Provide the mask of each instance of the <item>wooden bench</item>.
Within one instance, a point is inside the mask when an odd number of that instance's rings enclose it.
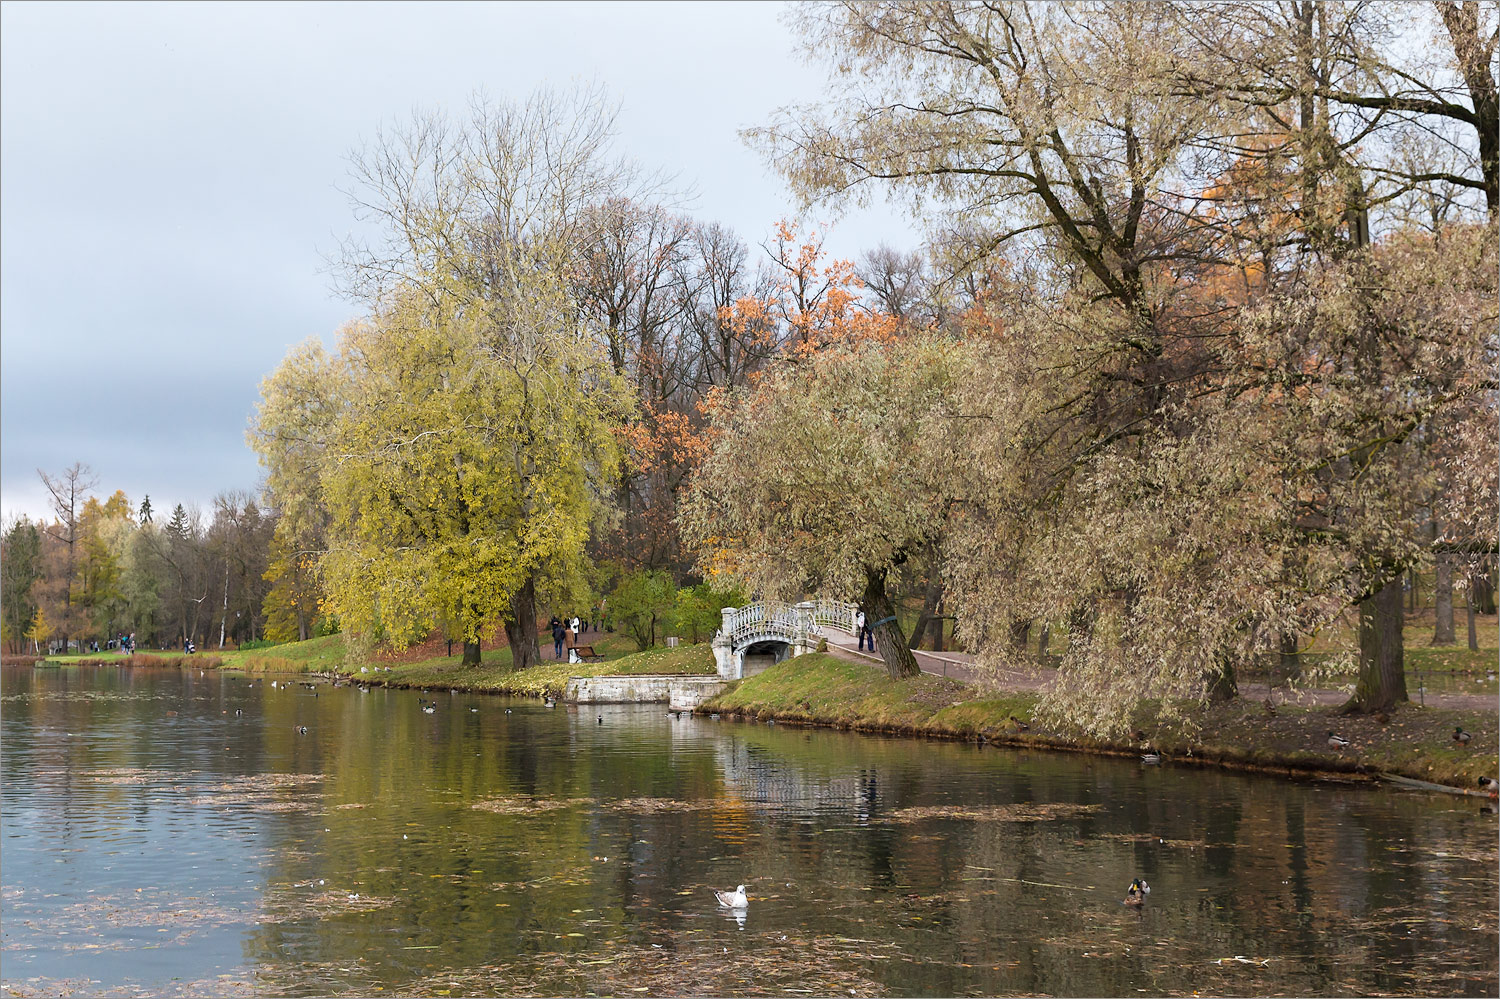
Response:
[[[570,662],[599,662],[603,661],[604,657],[596,653],[592,646],[574,646],[570,651]]]

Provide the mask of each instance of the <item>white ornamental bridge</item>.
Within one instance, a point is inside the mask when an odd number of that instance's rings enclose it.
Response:
[[[856,605],[845,601],[819,599],[792,604],[772,601],[760,601],[738,608],[728,607],[722,608],[722,625],[712,642],[718,674],[725,680],[740,679],[789,658],[815,651],[826,625],[853,634]]]

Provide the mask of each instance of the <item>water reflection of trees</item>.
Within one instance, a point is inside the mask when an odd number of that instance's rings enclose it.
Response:
[[[227,676],[215,683],[164,674],[99,678],[99,690],[133,684],[134,699],[7,702],[7,722],[77,731],[90,724],[119,738],[57,745],[54,765],[73,774],[59,792],[56,828],[105,800],[148,816],[163,808],[129,787],[85,788],[86,771],[169,759],[219,782],[262,771],[301,770],[325,775],[307,810],[254,814],[270,845],[262,923],[246,934],[243,951],[270,984],[360,991],[362,983],[411,988],[435,970],[501,965],[542,992],[588,990],[616,966],[584,963],[659,943],[691,967],[714,947],[744,950],[844,938],[880,942],[883,960],[851,954],[826,960],[898,993],[1116,994],[1201,987],[1234,992],[1480,992],[1496,987],[1494,820],[1463,803],[1174,768],[1152,772],[1118,761],[1042,756],[743,724],[670,721],[650,711],[612,713],[602,727],[590,715],[439,695],[438,715],[422,715],[412,692],[270,691]],[[899,810],[976,803],[1102,805],[1091,813],[1018,822],[944,817],[892,822]],[[393,900],[383,907],[299,916],[297,884],[317,879],[342,892]],[[745,881],[754,900],[744,929],[718,917],[708,890]],[[520,816],[472,808],[488,798],[583,800],[579,804]],[[1134,875],[1145,875],[1157,890],[1143,913],[1118,904]],[[1235,954],[1272,960],[1268,967],[1208,963]],[[177,723],[163,725],[161,704],[182,698]],[[663,803],[635,810],[612,807],[625,799]],[[6,782],[24,774],[7,758]]]

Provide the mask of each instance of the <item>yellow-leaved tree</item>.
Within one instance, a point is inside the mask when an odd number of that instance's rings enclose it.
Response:
[[[358,646],[379,639],[402,646],[441,625],[464,642],[464,664],[479,664],[481,635],[501,619],[517,669],[539,661],[535,609],[539,590],[583,577],[584,545],[619,469],[617,430],[630,415],[632,397],[571,294],[570,270],[586,237],[587,208],[627,180],[628,170],[602,159],[613,121],[596,92],[541,94],[521,105],[480,106],[458,127],[437,115],[423,115],[354,159],[360,214],[379,225],[383,242],[345,247],[347,287],[369,305],[367,318],[344,329],[333,356],[311,346],[293,356],[269,381],[252,439],[273,469],[286,452],[314,475],[308,487],[326,514],[326,541],[319,562],[326,603]]]

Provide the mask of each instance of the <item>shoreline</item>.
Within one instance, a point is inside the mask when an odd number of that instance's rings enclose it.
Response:
[[[1116,743],[1093,744],[1056,737],[1001,736],[981,738],[946,731],[858,725],[790,716],[761,718],[734,710],[699,706],[692,714],[707,716],[712,712],[739,722],[755,723],[769,721],[788,727],[826,729],[894,739],[918,739],[966,743],[973,745],[1140,760],[1141,750]],[[1153,766],[1191,766],[1201,769],[1218,769],[1298,780],[1401,786],[1392,777],[1421,781],[1403,774],[1372,770],[1352,761],[1336,766],[1327,762],[1299,761],[1261,762],[1236,759],[1221,752],[1189,753],[1179,755],[1161,752],[1161,762]],[[1409,790],[1426,790],[1496,801],[1496,795],[1447,784],[1428,782],[1431,786],[1425,789],[1407,786]]]
[[[875,666],[814,654],[781,663],[686,711],[700,715],[716,714],[742,721],[828,729],[891,738],[937,739],[1024,750],[1140,758],[1144,745],[1029,729],[1038,694],[1022,691],[986,695],[956,681],[928,675],[897,683]],[[1500,754],[1477,747],[1492,744],[1500,716],[1407,704],[1397,709],[1398,724],[1387,727],[1371,718],[1334,717],[1315,706],[1282,705],[1282,721],[1298,726],[1299,735],[1329,724],[1356,737],[1355,750],[1337,755],[1271,738],[1275,719],[1251,717],[1259,706],[1242,699],[1211,708],[1220,715],[1200,729],[1229,737],[1216,744],[1160,730],[1146,745],[1162,756],[1161,765],[1207,767],[1300,780],[1334,780],[1402,787],[1391,777],[1432,785],[1403,788],[1495,799],[1475,786],[1480,772],[1494,777]],[[53,668],[75,665],[177,667],[320,677],[328,681],[400,689],[434,689],[534,699],[551,695],[563,700],[570,679],[577,676],[673,675],[707,677],[697,646],[653,650],[591,665],[584,673],[571,664],[549,660],[518,674],[499,662],[466,669],[449,662],[375,665],[365,674],[347,667],[284,669],[291,661],[273,656],[166,655],[141,654],[128,658],[87,657],[68,662],[4,663],[16,667]],[[1476,749],[1451,750],[1430,733],[1464,725],[1475,735]],[[1409,732],[1417,724],[1428,736],[1399,745],[1393,735]],[[650,698],[633,703],[668,703]]]

